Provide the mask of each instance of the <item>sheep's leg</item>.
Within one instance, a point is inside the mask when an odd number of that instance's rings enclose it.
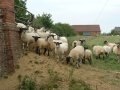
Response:
[[[82,61],[83,64],[85,64],[85,58],[83,58]]]
[[[90,66],[92,63],[92,59],[90,58],[88,59]]]
[[[46,47],[44,50],[44,56],[47,50]]]
[[[22,47],[23,51],[25,48],[25,44],[23,42]]]
[[[48,56],[50,56],[50,55],[49,51],[51,50],[48,50]]]
[[[77,68],[80,67],[81,61],[81,60],[82,59],[78,58],[77,62],[76,65],[77,63]]]

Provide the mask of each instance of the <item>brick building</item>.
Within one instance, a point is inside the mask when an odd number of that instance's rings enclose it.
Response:
[[[72,25],[72,27],[75,31],[76,33],[81,35],[88,36],[95,36],[100,34],[101,33],[100,26],[98,25]]]

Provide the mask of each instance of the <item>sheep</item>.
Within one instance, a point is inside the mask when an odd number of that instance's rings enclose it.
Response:
[[[16,27],[17,26],[19,28],[27,28],[27,26],[22,23],[17,23]]]
[[[28,26],[28,28],[27,32],[29,33],[34,32],[34,28],[30,26]]]
[[[46,31],[45,27],[41,27],[43,28],[37,29],[37,32],[45,32]]]
[[[109,55],[111,51],[111,47],[106,45],[103,46],[103,47],[105,51],[105,55],[108,56]]]
[[[88,49],[85,50],[85,55],[84,59],[86,60],[86,58],[89,62],[89,64],[92,64],[92,51]]]
[[[76,40],[75,39],[72,43],[72,47],[74,48],[78,45],[80,45],[80,42]]]
[[[68,43],[65,43],[61,41],[62,42],[58,41],[54,41],[55,45],[55,54],[58,56],[59,60],[63,60],[64,57],[68,50]]]
[[[60,40],[65,43],[68,43],[68,41],[66,37],[59,37],[59,41]]]
[[[118,59],[118,64],[120,61],[120,44],[118,44],[114,46],[113,49],[113,53],[117,55]]]
[[[34,38],[37,45],[37,51],[39,47],[39,51],[36,52],[40,55],[40,50],[43,49],[44,49],[44,54],[43,52],[44,56],[47,50],[48,52],[48,57],[49,55],[49,51],[53,51],[54,53],[55,45],[53,41],[53,36],[49,35],[49,37],[48,35],[46,39],[44,38],[39,37],[37,36],[33,36],[33,38]]]
[[[115,43],[111,43],[107,41],[104,41],[104,44],[108,46],[110,46],[112,52],[114,46],[117,45]]]
[[[99,56],[102,55],[104,60],[105,50],[103,47],[103,46],[96,45],[98,46],[93,46],[93,52],[96,57],[96,59],[101,57]]]
[[[81,59],[83,62],[84,58],[84,47],[82,46],[77,46],[71,50],[69,54],[66,58],[67,65],[69,63],[71,59],[76,60],[76,63],[77,67],[80,67]]]
[[[21,39],[23,42],[23,49],[25,49],[25,45],[26,43],[26,47],[29,48],[30,43],[34,43],[35,42],[33,37],[31,36],[38,36],[38,34],[33,32],[32,33],[28,33],[25,31],[23,31],[21,35]]]
[[[85,44],[85,40],[81,39],[80,40],[76,40],[72,42],[72,46],[73,48],[77,46],[78,45],[84,45]]]
[[[50,33],[46,32],[48,33],[44,32],[38,32],[37,30],[38,35],[42,38],[48,38],[46,37],[50,35]]]

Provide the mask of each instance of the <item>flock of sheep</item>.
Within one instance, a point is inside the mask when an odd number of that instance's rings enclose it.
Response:
[[[120,61],[120,43],[111,43],[107,41],[104,41],[104,46],[97,45],[93,46],[93,50],[92,51],[89,49],[84,47],[84,45],[86,42],[86,40],[82,39],[73,41],[72,44],[72,48],[69,53],[68,50],[68,46],[69,46],[67,38],[64,36],[58,36],[57,34],[53,33],[49,30],[48,30],[43,27],[40,29],[34,29],[33,27],[29,26],[28,27],[21,23],[17,23],[17,26],[20,30],[21,40],[23,43],[23,49],[27,48],[30,49],[30,45],[32,45],[36,53],[40,55],[42,52],[45,55],[47,52],[48,56],[54,56],[60,60],[61,61],[65,61],[65,59],[67,63],[70,63],[72,60],[73,64],[75,61],[76,66],[79,67],[81,63],[85,64],[85,60],[88,60],[91,65],[92,63],[92,58],[93,54],[97,57],[95,58],[100,58],[102,56],[104,60],[104,57],[109,55],[112,52],[116,54],[118,58],[117,59],[119,63]]]

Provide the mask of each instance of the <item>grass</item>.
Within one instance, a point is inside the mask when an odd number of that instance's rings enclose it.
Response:
[[[40,86],[39,90],[52,90],[56,89],[60,86],[59,83],[60,85],[59,80],[60,82],[62,78],[60,78],[57,72],[50,68],[48,68],[49,79],[47,83],[40,85]]]
[[[89,84],[87,84],[83,81],[81,80],[77,80],[73,78],[74,69],[76,68],[72,67],[71,68],[69,71],[69,76],[68,80],[69,84],[69,90],[92,90]]]
[[[105,45],[102,43],[106,40],[110,42],[120,42],[120,37],[116,36],[96,36],[98,37],[90,36],[77,36],[73,37],[68,37],[68,40],[70,47],[69,47],[71,50],[72,46],[71,48],[72,42],[72,41],[82,39],[80,38],[85,38],[86,39],[86,43],[90,50],[91,49],[92,51],[92,46],[95,45]],[[118,62],[117,64],[116,56],[112,53],[111,52],[110,56],[105,58],[105,60],[99,59],[101,60],[97,59],[97,61],[94,56],[93,59],[93,65],[91,66],[96,67],[101,69],[110,70],[120,70],[120,65]]]
[[[84,81],[80,80],[76,80],[72,79],[70,83],[70,85],[69,90],[92,90],[90,87],[90,85],[85,83]]]

